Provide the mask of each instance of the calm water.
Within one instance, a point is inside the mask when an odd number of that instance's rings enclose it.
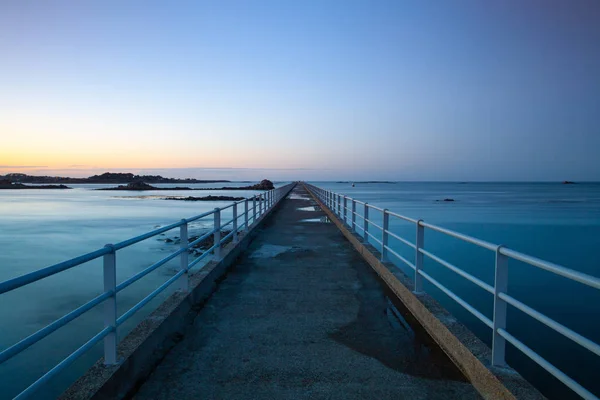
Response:
[[[261,193],[257,191],[149,191],[145,192],[97,191],[92,189],[116,185],[71,185],[73,190],[0,190],[0,282],[103,247],[106,243],[115,243],[171,223],[200,214],[232,202],[194,202],[168,201],[146,196],[205,196],[210,194],[240,197],[248,197]],[[6,348],[88,301],[102,292],[102,260],[98,259],[0,296],[0,348]],[[0,366],[0,399],[11,398],[98,332],[103,326],[102,307],[97,307]],[[117,281],[121,282],[177,249],[179,245],[165,241],[179,236],[179,230],[175,229],[117,252]],[[180,261],[176,258],[120,292],[118,298],[118,310],[121,315],[174,274]],[[83,371],[102,355],[100,343],[94,350],[84,356],[71,368],[53,381],[47,392],[38,394],[35,398],[54,398]],[[124,337],[136,323],[155,308],[170,292],[168,290],[119,328],[119,337]],[[212,216],[189,225],[190,236],[207,232],[213,225]],[[235,183],[199,184],[185,185],[191,187],[242,186],[246,184]],[[222,213],[222,222],[230,221],[231,208]],[[172,184],[156,185],[168,188]]]
[[[596,276],[600,276],[600,183],[567,185],[551,183],[429,183],[358,184],[353,188],[348,184],[314,182],[319,186],[356,198],[410,217],[417,218],[551,261]],[[512,259],[509,265],[509,294],[519,300],[600,344],[600,292]],[[597,378],[600,370],[600,361],[598,357],[517,310],[508,306],[508,331],[594,393],[600,396],[600,383]],[[424,247],[493,286],[494,268],[494,253],[432,231],[426,230]],[[492,319],[493,297],[478,287],[425,257],[425,271]],[[579,398],[542,369],[508,345],[507,361],[551,399]],[[491,346],[491,330],[431,284],[425,283],[425,289]],[[390,225],[405,238],[414,243],[415,225],[390,218]],[[414,263],[414,250],[390,237],[390,245],[400,254]],[[371,209],[370,215],[381,226],[381,214]],[[397,262],[411,278],[415,272]],[[457,202],[435,202],[445,198],[453,198]]]
[[[313,182],[319,186],[328,188],[411,217],[416,217],[567,266],[600,277],[600,184],[567,185],[540,183],[426,183],[358,184],[353,188],[348,184]],[[136,193],[92,191],[100,185],[75,185],[75,189],[67,191],[28,190],[18,191],[0,191],[0,281],[97,249],[107,243],[113,243],[227,203],[177,202],[135,197]],[[89,300],[102,291],[102,261],[97,260],[2,296],[0,303],[0,348],[5,348]],[[595,341],[600,342],[600,295],[595,291],[518,262],[510,262],[509,294]],[[91,311],[0,367],[0,398],[10,398],[102,328],[101,309]],[[595,381],[600,365],[599,359],[509,306],[508,330],[585,386],[600,394],[600,385]],[[494,256],[491,252],[427,231],[426,248],[489,283],[493,282]],[[118,253],[118,280],[122,281],[178,247],[164,240],[179,235],[175,230],[161,237],[150,239]],[[433,262],[426,261],[425,270],[491,318],[492,296]],[[572,394],[525,358],[509,348],[508,361],[551,398],[570,398]],[[125,311],[174,273],[179,260],[173,260],[119,294],[119,313]],[[426,285],[426,289],[485,341],[491,343],[490,330],[435,288]],[[99,346],[62,376],[39,398],[55,396],[102,354]],[[160,192],[143,195],[214,195],[250,196],[256,192]],[[414,226],[392,220],[394,230],[414,242]],[[160,302],[159,298],[119,331],[120,338]],[[414,252],[391,239],[391,243],[400,254],[413,262]],[[213,223],[208,220],[190,227],[190,234],[201,233]],[[454,203],[435,202],[448,197],[456,199]],[[211,184],[194,187],[226,186]]]

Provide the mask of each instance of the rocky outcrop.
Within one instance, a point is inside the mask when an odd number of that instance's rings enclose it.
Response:
[[[0,180],[0,189],[71,189],[70,187],[63,185],[35,185],[37,186],[26,185],[19,183],[13,183],[9,180]]]
[[[445,198],[441,200],[436,200],[436,202],[455,202],[455,200],[451,198]]]
[[[564,181],[561,183],[566,184],[575,184],[575,182],[571,181]]]
[[[170,200],[191,201],[237,201],[242,200],[245,198],[243,197],[221,196],[216,196],[208,195],[210,196],[200,197],[195,197],[191,196],[185,197],[166,197],[165,200]]]
[[[148,184],[144,182],[135,182],[125,185],[120,185],[116,187],[108,188],[100,188],[95,190],[116,191],[137,191],[158,190],[195,190],[188,187],[174,187],[162,188],[153,186]]]
[[[270,190],[274,189],[274,185],[272,181],[265,179],[258,183],[258,184],[247,187],[248,190]]]
[[[137,175],[130,173],[113,173],[108,172],[98,175],[94,175],[87,178],[55,177],[57,176],[32,176],[20,173],[12,173],[4,175],[0,175],[0,180],[5,179],[15,182],[22,183],[52,183],[50,184],[59,183],[75,184],[82,183],[105,184],[123,184],[135,182],[164,183],[184,183],[188,184],[197,183],[210,183],[231,182],[227,180],[210,180],[169,178],[165,178],[159,175]]]

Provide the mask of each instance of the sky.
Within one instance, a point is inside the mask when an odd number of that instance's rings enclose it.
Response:
[[[35,174],[86,176],[103,171],[149,173],[178,177],[245,179],[494,181],[573,180],[600,181],[600,2],[539,0],[366,1],[249,1],[113,1],[0,0],[0,173],[17,172]]]

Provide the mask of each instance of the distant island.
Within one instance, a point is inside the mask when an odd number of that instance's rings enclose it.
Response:
[[[138,191],[159,190],[163,191],[170,190],[270,190],[274,189],[273,183],[269,180],[264,179],[259,183],[251,186],[235,187],[207,188],[174,187],[156,187],[143,182],[135,182],[124,185],[120,185],[116,187],[106,188],[99,188],[95,190],[108,191]]]
[[[353,182],[347,181],[339,181],[335,183],[344,184],[348,184],[352,183],[357,184],[395,184],[398,182],[388,181],[357,181]]]
[[[14,183],[9,180],[4,179],[0,179],[0,189],[57,189],[71,189],[70,187],[63,185],[38,185],[36,186],[26,185],[19,183]]]
[[[167,197],[163,200],[168,200],[191,201],[235,201],[244,200],[244,197],[222,196],[214,196],[211,195],[203,197],[195,197],[191,196],[185,197]]]
[[[159,175],[137,175],[130,173],[113,173],[107,172],[100,175],[94,175],[87,178],[77,178],[53,176],[35,176],[18,173],[12,173],[4,175],[0,175],[0,181],[6,180],[15,183],[52,184],[124,184],[136,182],[145,182],[150,184],[165,183],[185,183],[189,184],[202,183],[227,183],[231,181],[227,180],[206,180],[192,179],[166,178]]]

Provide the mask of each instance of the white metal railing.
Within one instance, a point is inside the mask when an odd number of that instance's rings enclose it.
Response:
[[[304,185],[329,209],[354,231],[362,230],[364,240],[371,239],[378,243],[382,260],[387,260],[391,254],[414,271],[414,293],[423,293],[423,277],[493,330],[492,345],[492,365],[497,366],[505,366],[505,347],[507,341],[583,398],[598,400],[596,396],[506,331],[507,304],[514,307],[600,357],[600,345],[586,338],[574,331],[528,306],[507,294],[508,278],[508,260],[512,259],[520,261],[596,289],[600,289],[600,278],[583,273],[512,250],[502,245],[497,245],[463,234],[415,219],[404,216],[310,184]],[[429,229],[495,252],[495,274],[493,287],[465,271],[424,249],[424,229]],[[473,283],[494,296],[493,319],[491,320],[423,270],[423,265],[425,256]],[[389,230],[389,217],[412,223],[416,227],[415,244]],[[410,262],[389,247],[388,241],[390,235],[415,250],[415,264]],[[369,216],[369,210],[376,210],[382,214],[383,227],[373,223]],[[356,204],[363,205],[363,216],[356,212]],[[370,227],[377,228],[380,234],[376,235],[370,231]],[[362,227],[356,223],[356,216],[363,220]],[[348,225],[347,212],[352,214]],[[350,209],[347,202],[351,202]]]
[[[107,366],[117,364],[117,328],[175,281],[179,290],[185,292],[189,290],[189,270],[212,253],[215,260],[220,259],[221,248],[227,240],[237,241],[240,232],[249,230],[252,225],[290,192],[295,184],[289,184],[253,197],[234,202],[228,205],[169,225],[115,244],[107,244],[102,248],[86,254],[0,283],[0,295],[93,260],[103,257],[103,270],[104,288],[103,293],[41,329],[0,352],[0,365],[39,341],[100,304],[104,302],[104,328],[94,336],[15,397],[15,399],[29,398],[37,390],[100,341],[104,340],[104,361]],[[116,258],[117,251],[178,227],[181,247],[176,251],[122,282],[117,285],[116,276],[117,263]],[[117,294],[127,287],[179,255],[180,267],[176,274],[119,317],[117,311]],[[192,242],[188,241],[188,223],[213,216],[213,229]],[[190,263],[188,259],[188,251],[195,246],[207,240],[212,236],[214,245]],[[221,223],[221,211],[232,208],[233,219],[225,223]],[[222,229],[231,224],[231,232],[221,238]],[[244,211],[238,214],[238,206],[244,204]]]

